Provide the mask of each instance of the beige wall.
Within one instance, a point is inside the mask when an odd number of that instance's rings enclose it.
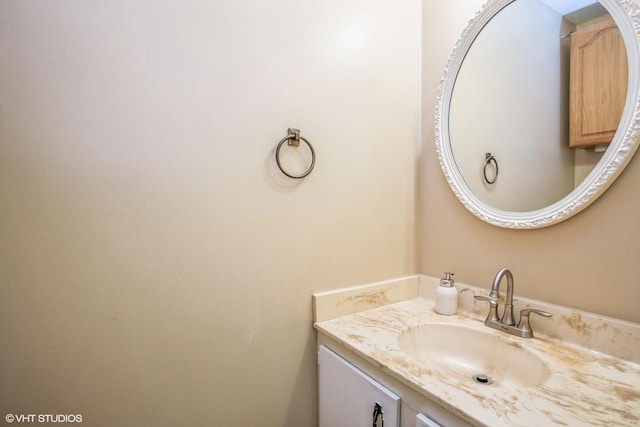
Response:
[[[413,0],[395,2],[346,0],[302,3],[294,0],[231,2],[188,0],[106,2],[7,0],[0,2],[0,398],[0,414],[82,414],[87,426],[136,425],[315,426],[315,337],[311,327],[310,293],[422,272],[435,275],[452,269],[460,281],[487,287],[498,268],[508,265],[515,273],[517,294],[638,321],[639,203],[634,195],[640,179],[640,167],[635,160],[595,206],[562,224],[536,231],[501,230],[478,221],[457,202],[441,174],[433,148],[433,105],[442,70],[460,30],[484,0],[424,2],[423,150],[420,156],[420,4]],[[282,178],[273,168],[273,148],[290,126],[297,127],[316,145],[318,164],[307,180],[296,184]],[[422,250],[416,250],[416,221]],[[417,164],[421,170],[419,190],[416,184]]]
[[[421,162],[420,221],[420,272],[438,276],[445,271],[453,271],[459,281],[489,288],[495,274],[501,267],[509,267],[514,274],[516,294],[637,322],[640,322],[640,220],[640,200],[637,195],[640,182],[640,159],[634,159],[610,189],[588,209],[567,221],[549,228],[534,230],[512,230],[496,228],[479,220],[461,205],[450,189],[441,172],[434,148],[433,114],[438,85],[448,58],[459,35],[467,22],[482,5],[485,0],[457,0],[425,5],[423,12],[423,148]]]
[[[311,326],[311,293],[402,276],[417,272],[415,233],[416,161],[420,143],[420,3],[416,0],[241,1],[174,0],[152,1],[3,0],[0,7],[0,414],[82,414],[86,426],[316,426],[315,336]],[[274,168],[273,149],[289,127],[299,127],[317,150],[317,167],[307,179],[298,183],[283,178]]]

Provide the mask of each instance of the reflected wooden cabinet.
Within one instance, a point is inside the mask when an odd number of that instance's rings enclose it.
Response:
[[[569,147],[587,147],[610,144],[618,126],[623,110],[626,97],[628,73],[627,58],[623,39],[618,28],[612,18],[572,33],[571,39],[570,80],[570,112]]]

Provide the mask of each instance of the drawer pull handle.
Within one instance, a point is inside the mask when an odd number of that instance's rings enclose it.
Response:
[[[380,403],[376,402],[374,405],[373,412],[373,422],[372,426],[375,427],[384,427],[384,415],[382,406]],[[378,426],[378,420],[379,418],[382,422],[380,426]]]

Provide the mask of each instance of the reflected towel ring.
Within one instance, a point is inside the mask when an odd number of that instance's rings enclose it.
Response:
[[[493,184],[496,182],[498,175],[498,165],[497,161],[494,156],[490,153],[486,153],[485,162],[484,161],[483,172],[484,180],[489,184]],[[492,162],[494,167],[495,171],[493,178],[493,179],[490,180],[487,176],[487,168]]]
[[[300,130],[298,129],[288,128],[288,135],[279,142],[275,151],[276,163],[281,172],[288,177],[294,179],[301,179],[310,174],[315,165],[316,155],[313,147],[309,141],[300,135]],[[280,150],[285,141],[288,141],[288,145],[298,147],[300,146],[300,140],[304,141],[308,147],[311,153],[311,163],[308,169],[300,175],[293,175],[285,171],[280,161]]]

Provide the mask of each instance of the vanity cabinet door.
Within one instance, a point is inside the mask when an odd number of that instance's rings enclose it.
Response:
[[[440,424],[439,424],[430,418],[423,414],[418,414],[416,418],[416,427],[444,427]]]
[[[400,417],[400,397],[372,378],[364,373],[341,357],[326,346],[320,346],[318,354],[319,406],[319,427],[358,427],[383,426],[382,415],[384,419],[384,427],[399,427]],[[382,414],[376,417],[376,412],[382,410]],[[374,425],[374,417],[378,419]]]
[[[570,128],[569,143],[570,147],[585,147],[610,144],[620,121],[626,99],[628,72],[627,58],[624,41],[619,30],[614,21],[610,19],[574,32],[571,37],[570,84]]]

